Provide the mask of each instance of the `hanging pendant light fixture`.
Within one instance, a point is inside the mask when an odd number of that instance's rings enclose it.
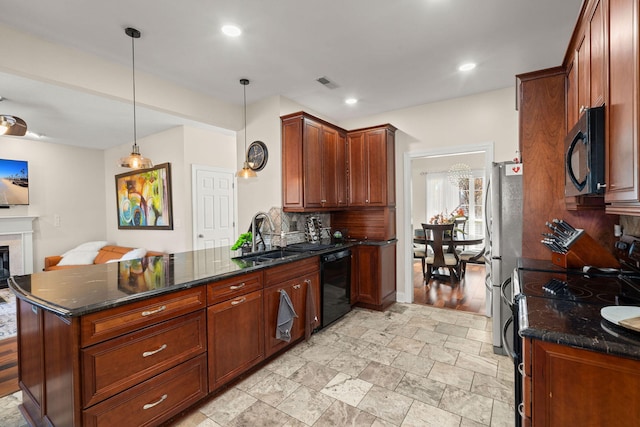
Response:
[[[248,179],[257,177],[256,172],[250,168],[248,160],[247,143],[247,128],[246,121],[247,123],[246,115],[246,86],[251,82],[247,79],[241,79],[239,84],[243,85],[244,103],[244,135],[245,157],[242,169],[236,173],[237,177]]]
[[[119,164],[122,167],[134,169],[141,169],[152,168],[153,164],[150,159],[144,157],[140,154],[138,145],[137,144],[136,119],[136,101],[135,78],[135,55],[134,40],[141,37],[141,33],[137,29],[129,27],[125,29],[125,34],[131,38],[132,42],[132,59],[133,81],[133,114],[134,136],[134,142],[131,154],[120,159]]]

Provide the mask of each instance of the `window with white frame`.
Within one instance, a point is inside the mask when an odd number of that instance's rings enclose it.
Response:
[[[448,216],[461,207],[468,218],[465,232],[475,236],[484,236],[484,189],[485,173],[484,169],[471,170],[470,178],[458,180],[458,185],[453,184],[449,178],[448,172],[435,172],[426,174],[426,217],[428,222],[439,213]]]

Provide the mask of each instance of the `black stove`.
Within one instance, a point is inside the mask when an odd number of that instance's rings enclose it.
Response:
[[[626,269],[618,270],[597,269],[571,270],[565,269],[545,261],[526,259],[520,259],[518,267],[518,279],[514,281],[513,294],[515,300],[519,295],[572,301],[591,304],[605,305],[640,305],[640,274],[635,271]]]
[[[625,263],[621,270],[587,268],[580,270],[572,270],[559,267],[551,262],[521,258],[518,262],[518,267],[512,277],[511,302],[513,330],[511,336],[513,340],[513,351],[511,355],[517,368],[522,363],[522,352],[521,341],[518,334],[520,327],[525,327],[526,316],[519,316],[526,313],[527,300],[535,309],[542,307],[553,310],[555,319],[561,319],[565,322],[574,322],[578,330],[583,319],[579,313],[599,313],[601,307],[613,305],[640,305],[640,271]],[[518,409],[522,404],[523,383],[518,369],[515,369],[515,405]],[[603,320],[609,329],[615,332],[618,327]],[[521,426],[521,415],[516,411],[516,426]],[[502,331],[506,340],[507,333],[506,328]],[[503,298],[510,297],[503,293]]]

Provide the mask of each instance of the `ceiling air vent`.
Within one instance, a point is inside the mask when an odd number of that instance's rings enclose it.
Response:
[[[315,81],[317,81],[326,87],[330,89],[334,89],[338,87],[335,83],[332,82],[327,78],[323,76],[321,77],[320,77]]]

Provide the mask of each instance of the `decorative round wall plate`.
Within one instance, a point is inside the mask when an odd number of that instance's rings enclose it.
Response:
[[[259,171],[264,168],[267,162],[268,158],[268,150],[266,144],[261,141],[255,141],[250,144],[247,153],[247,158],[250,168],[255,171]]]

